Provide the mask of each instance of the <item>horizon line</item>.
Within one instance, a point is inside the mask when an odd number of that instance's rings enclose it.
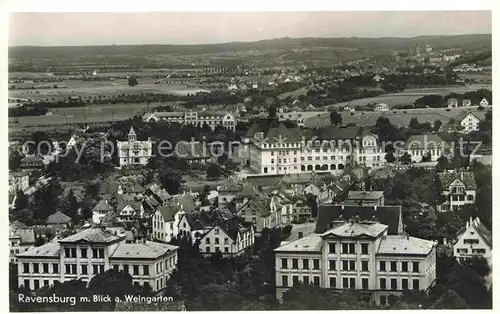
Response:
[[[119,46],[199,46],[220,45],[240,43],[256,43],[266,41],[288,39],[413,39],[421,37],[446,37],[467,36],[488,35],[492,36],[492,33],[461,33],[463,34],[441,35],[427,35],[405,36],[395,36],[373,37],[369,37],[365,36],[361,37],[356,36],[342,37],[315,37],[311,36],[305,37],[294,37],[286,36],[288,37],[269,38],[247,41],[233,41],[225,42],[182,44],[157,43],[139,44],[84,44],[80,45],[76,44],[70,45],[24,45],[8,46],[8,48],[60,48],[83,47],[96,47]]]

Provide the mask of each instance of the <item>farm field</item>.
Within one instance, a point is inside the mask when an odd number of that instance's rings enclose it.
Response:
[[[483,88],[492,90],[491,84],[472,84],[465,86],[454,86],[430,88],[417,88],[404,90],[403,92],[383,95],[368,98],[358,99],[347,102],[342,102],[329,106],[329,108],[342,108],[347,105],[358,106],[364,106],[370,103],[385,103],[391,108],[398,104],[402,105],[411,104],[417,99],[425,95],[436,94],[443,96],[445,96],[451,93],[463,93],[471,91],[475,91]]]
[[[353,112],[353,116],[350,112],[338,112],[342,115],[343,121],[342,119],[343,124],[354,123],[357,125],[373,126],[379,117],[387,117],[394,125],[399,127],[403,126],[407,126],[412,118],[415,117],[422,123],[428,122],[432,123],[436,120],[441,120],[444,124],[457,115],[467,109],[463,108],[453,108],[448,111],[444,108],[427,108],[423,109],[399,110],[395,113],[393,111],[379,112]],[[305,126],[311,128],[331,125],[329,117],[329,113],[324,113],[319,116],[309,118],[305,120]],[[476,106],[469,109],[481,119],[484,119],[487,110],[479,111]]]

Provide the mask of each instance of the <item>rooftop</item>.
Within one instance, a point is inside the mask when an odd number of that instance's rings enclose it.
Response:
[[[16,256],[20,257],[57,257],[59,256],[60,248],[60,244],[56,242],[50,242],[48,243],[43,245],[39,247],[36,247],[25,252],[21,253]]]
[[[147,241],[146,243],[120,243],[114,252],[110,255],[110,259],[117,258],[124,258],[131,259],[135,258],[142,259],[146,258],[153,259],[157,258],[167,253],[178,249],[178,247],[173,245],[155,242],[151,242]]]
[[[60,211],[57,211],[57,212],[51,215],[47,218],[46,224],[65,224],[71,222],[71,217],[65,214]]]
[[[392,255],[427,255],[431,251],[435,244],[433,241],[426,240],[405,235],[388,235],[382,239],[381,243],[378,250],[377,254]]]
[[[459,180],[464,183],[466,189],[475,189],[477,188],[475,180],[474,173],[472,172],[464,172],[457,171],[455,172],[442,172],[438,173],[439,179],[441,184],[441,188],[446,188],[452,183],[456,180]]]
[[[281,246],[273,250],[276,252],[304,252],[319,253],[321,252],[322,242],[323,241],[320,235],[316,233],[311,234],[306,236],[300,239],[294,241],[288,242],[283,241]]]
[[[382,191],[350,191],[348,195],[348,200],[378,200],[383,197],[384,197],[384,192]]]
[[[340,237],[344,238],[361,237],[366,237],[377,238],[388,229],[388,226],[381,224],[377,222],[360,222],[353,221],[349,222],[343,222],[338,226],[331,229],[320,235],[323,237]]]
[[[86,242],[97,243],[110,243],[115,242],[121,240],[121,237],[116,236],[111,233],[100,228],[89,228],[68,237],[59,240],[59,242],[64,243]]]

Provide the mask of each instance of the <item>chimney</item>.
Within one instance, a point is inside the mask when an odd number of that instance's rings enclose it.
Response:
[[[473,221],[473,220],[472,216],[469,218],[469,222],[472,227]]]
[[[460,179],[463,180],[463,171],[460,171]]]
[[[466,229],[468,229],[470,225],[469,226],[469,221],[467,221],[466,224]]]
[[[303,232],[298,232],[298,237],[299,239],[303,238]]]
[[[443,243],[446,247],[447,245],[447,239],[445,238],[443,238]]]

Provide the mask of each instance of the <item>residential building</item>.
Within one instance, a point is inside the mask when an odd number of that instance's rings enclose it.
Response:
[[[28,155],[23,158],[22,158],[20,166],[21,169],[41,169],[45,167],[43,160],[44,159],[39,156],[33,155]]]
[[[269,196],[265,194],[251,199],[237,210],[236,214],[241,217],[247,222],[251,222],[255,228],[255,233],[259,235],[264,228],[271,229],[281,227],[282,225],[281,205],[277,196]]]
[[[133,283],[137,285],[150,286],[153,291],[159,291],[165,287],[171,272],[175,269],[177,262],[177,246],[153,242],[131,243],[125,243],[125,236],[118,236],[99,228],[90,228],[54,242],[50,242],[17,255],[18,261],[18,284],[32,290],[36,290],[60,282],[75,280],[81,280],[88,283],[97,274],[113,269],[123,271],[130,274],[133,279]]]
[[[236,120],[233,114],[226,112],[214,112],[202,111],[198,112],[192,111],[186,111],[184,112],[158,112],[146,113],[143,117],[143,121],[148,122],[163,122],[172,123],[189,124],[201,127],[204,125],[208,125],[213,131],[218,125],[234,131],[236,124]]]
[[[462,107],[470,107],[471,105],[471,100],[469,99],[463,99],[462,102]]]
[[[346,200],[345,199],[345,204],[361,205],[366,206],[364,205],[373,206],[384,206],[384,191],[350,191]]]
[[[297,112],[293,111],[295,112],[290,112],[284,113],[286,112],[281,113],[278,115],[279,119],[279,121],[283,122],[284,121],[291,121],[295,123],[298,127],[303,127],[304,125],[305,119],[302,112]]]
[[[93,208],[92,212],[93,210],[92,222],[95,224],[100,224],[102,219],[110,212],[114,212],[114,208],[108,203],[108,200],[102,200]]]
[[[407,290],[427,290],[434,284],[436,277],[436,251],[434,242],[405,235],[388,235],[388,226],[375,221],[355,219],[347,221],[342,218],[338,218],[332,222],[330,229],[320,233],[314,233],[283,245],[275,249],[276,267],[276,299],[281,300],[284,292],[290,288],[301,283],[312,284],[318,287],[334,290],[340,293],[344,290],[351,289],[380,305],[388,305],[388,297],[392,294],[401,294]]]
[[[373,77],[373,81],[377,82],[377,83],[384,80],[385,79],[378,74],[377,74]]]
[[[150,138],[146,141],[141,141],[137,140],[137,136],[132,126],[128,135],[128,141],[121,142],[119,141],[117,142],[117,146],[119,162],[120,167],[131,165],[141,165],[143,166],[147,164],[152,156],[152,143]]]
[[[473,113],[470,111],[464,111],[457,115],[454,119],[457,124],[458,122],[457,130],[464,133],[469,133],[473,131],[478,131],[479,129],[479,124],[481,120]]]
[[[375,105],[374,110],[376,112],[389,111],[389,108],[387,104],[383,103],[379,103]]]
[[[33,227],[30,227],[18,221],[14,221],[9,224],[9,236],[10,262],[16,262],[16,255],[24,252],[30,248],[34,246],[35,240],[35,232]]]
[[[458,100],[455,98],[449,98],[447,101],[447,107],[449,108],[453,108],[458,107]]]
[[[444,199],[443,203],[437,206],[438,211],[450,211],[461,210],[465,206],[471,204],[475,204],[477,188],[473,172],[459,171],[450,171],[446,172],[442,172],[438,173],[440,184],[441,195],[442,195]]]
[[[348,126],[331,126],[315,129],[288,128],[275,118],[271,117],[252,125],[243,140],[243,158],[246,164],[254,173],[271,175],[284,174],[294,174],[304,172],[322,172],[339,173],[349,164],[355,164],[364,165],[370,168],[382,167],[385,163],[385,155],[377,136],[364,127]]]
[[[483,107],[487,107],[489,104],[488,100],[485,98],[483,98],[480,102],[480,104],[479,105]]]
[[[49,216],[46,221],[46,226],[57,230],[70,228],[72,224],[72,218],[67,215],[61,212],[62,211],[57,211],[57,212]]]
[[[29,174],[28,172],[24,172],[20,171],[22,172],[9,172],[9,192],[11,193],[15,193],[18,191],[22,191],[24,192],[29,186]]]
[[[177,202],[170,202],[169,204],[158,207],[154,213],[152,217],[152,239],[155,240],[167,243],[171,241],[174,238],[178,236],[179,232],[179,223],[183,215],[193,211],[184,207],[184,205]]]
[[[448,144],[437,135],[433,134],[425,134],[423,135],[412,135],[404,142],[403,150],[396,151],[396,157],[400,157],[404,155],[404,153],[408,153],[411,157],[411,161],[417,163],[421,162],[426,156],[429,162],[434,162],[438,160],[446,151],[449,147]]]
[[[492,232],[486,228],[479,218],[472,219],[471,216],[468,222],[467,220],[465,227],[462,227],[457,233],[457,239],[453,247],[454,255],[458,262],[463,262],[475,256],[480,256],[486,258],[490,258],[492,249]]]

